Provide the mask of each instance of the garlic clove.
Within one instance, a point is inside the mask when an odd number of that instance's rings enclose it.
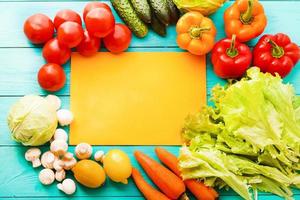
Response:
[[[73,116],[72,112],[66,109],[61,109],[57,111],[57,116],[59,124],[62,126],[70,125],[71,124],[73,120]]]

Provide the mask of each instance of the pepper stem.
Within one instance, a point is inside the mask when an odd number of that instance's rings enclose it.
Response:
[[[252,13],[253,15],[253,5],[254,1],[253,3],[254,0],[248,0],[248,6],[246,12],[245,12],[242,14],[241,14],[240,18],[243,24],[250,24],[252,22],[253,18]]]
[[[212,28],[206,27],[191,27],[189,31],[190,36],[195,39],[196,39],[200,38],[203,32],[208,31]]]
[[[234,33],[232,36],[230,48],[227,49],[226,52],[227,55],[232,58],[236,57],[238,54],[238,50],[235,48],[236,36]]]
[[[275,58],[281,58],[284,54],[284,49],[280,46],[276,44],[273,40],[269,39],[268,42],[272,45],[271,52],[272,56]]]

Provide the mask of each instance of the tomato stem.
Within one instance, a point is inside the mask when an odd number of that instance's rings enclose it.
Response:
[[[276,44],[273,40],[269,39],[268,42],[272,45],[271,52],[272,56],[275,58],[281,58],[284,54],[284,49],[280,46]]]
[[[252,22],[253,18],[252,13],[253,15],[253,2],[254,4],[253,0],[248,0],[248,6],[246,12],[245,12],[242,14],[241,14],[240,18],[242,23],[245,24],[250,24]]]
[[[236,36],[234,33],[232,36],[230,48],[227,49],[226,52],[227,55],[232,58],[236,57],[238,54],[238,50],[235,48]]]
[[[201,37],[202,33],[206,31],[210,31],[212,29],[208,27],[191,27],[189,31],[190,36],[194,39],[199,39]]]

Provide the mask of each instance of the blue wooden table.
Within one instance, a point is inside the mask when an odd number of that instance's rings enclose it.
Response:
[[[56,188],[56,183],[49,186],[43,186],[38,180],[38,173],[40,169],[33,169],[30,164],[24,158],[24,153],[27,148],[11,140],[9,131],[6,122],[6,118],[9,107],[20,97],[27,94],[35,94],[46,95],[45,91],[41,90],[36,81],[36,76],[40,66],[45,63],[41,55],[41,48],[32,45],[26,40],[22,29],[24,20],[29,16],[38,12],[46,14],[53,18],[56,12],[61,9],[70,8],[81,13],[86,1],[76,1],[42,0],[38,1],[32,0],[14,0],[10,1],[4,0],[0,0],[0,17],[1,21],[0,28],[0,199],[9,198],[34,199],[61,199],[67,197]],[[261,1],[265,8],[268,19],[268,25],[264,33],[272,33],[283,32],[288,34],[298,44],[300,44],[300,1],[285,0],[277,1]],[[78,185],[77,191],[73,197],[84,199],[95,199],[101,197],[102,200],[110,200],[114,199],[123,200],[141,200],[143,198],[130,179],[129,185],[117,184],[107,181],[103,187],[98,189],[88,189]],[[177,46],[175,41],[176,35],[174,27],[168,27],[168,34],[166,38],[161,38],[151,31],[145,39],[140,39],[134,38],[128,51],[139,51],[141,52],[152,51],[158,52],[163,51],[181,51]],[[67,74],[67,84],[62,90],[56,93],[62,99],[63,107],[69,108],[70,81],[70,63],[67,63],[64,68]],[[224,37],[223,12],[233,1],[229,1],[218,12],[211,16],[217,27],[218,32],[217,37],[218,40]],[[154,147],[129,146],[123,147],[114,147],[119,148],[127,152],[131,159],[134,166],[139,167],[132,156],[132,152],[136,149],[142,150],[150,156],[156,158],[153,151]],[[297,94],[300,95],[300,62],[290,75],[285,78],[285,82],[290,82],[295,86]],[[207,84],[208,92],[216,84],[224,81],[216,77],[213,72],[209,57],[207,56]],[[240,199],[233,191],[221,191],[221,200],[231,200]],[[259,199],[266,200],[282,199],[266,193],[259,193]],[[300,190],[294,190],[295,195],[294,199],[300,199]],[[102,146],[98,146],[94,149],[100,149],[106,151],[112,147]],[[177,155],[178,147],[166,147]],[[258,39],[250,42],[249,45],[253,46]],[[43,146],[42,150],[47,150],[49,146]],[[121,21],[116,15],[117,21]],[[71,147],[72,152],[75,147]]]

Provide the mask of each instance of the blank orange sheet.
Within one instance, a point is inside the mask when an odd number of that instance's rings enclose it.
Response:
[[[75,117],[74,121],[71,125],[70,130],[70,144],[74,145],[84,141],[93,145],[178,145],[182,143],[181,134],[181,130],[186,116],[199,110],[206,102],[206,72],[205,57],[194,56],[188,53],[182,52],[128,52],[117,55],[105,52],[101,52],[92,57],[86,58],[81,56],[77,53],[72,53],[71,68],[71,109]]]

